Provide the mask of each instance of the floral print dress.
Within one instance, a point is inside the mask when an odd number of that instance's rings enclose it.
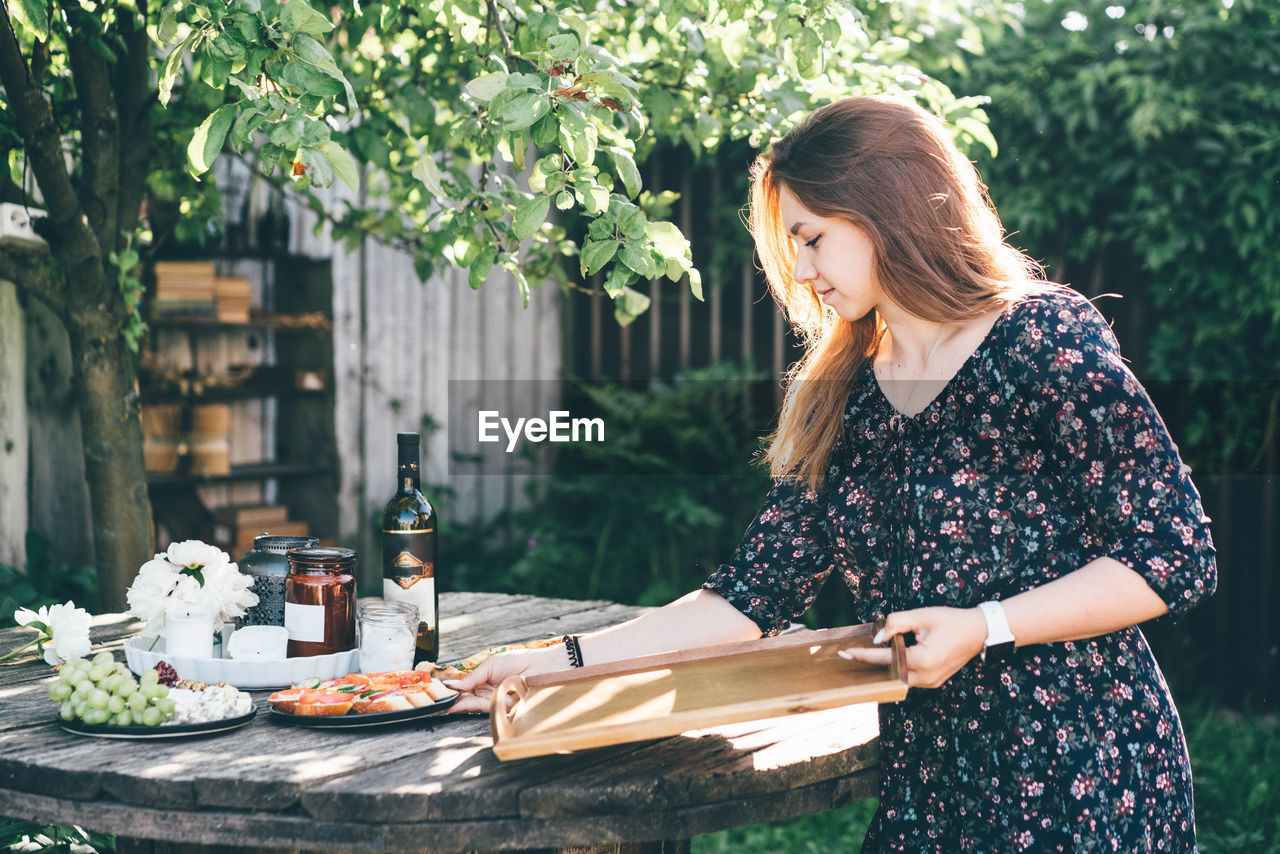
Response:
[[[853,593],[861,622],[922,606],[970,607],[1039,586],[1105,555],[1139,572],[1178,618],[1214,589],[1217,580],[1213,546],[1198,494],[1152,402],[1122,361],[1111,329],[1090,302],[1071,291],[1056,289],[1024,298],[1007,309],[953,379],[922,413],[906,418],[891,407],[867,363],[856,378],[821,495],[786,480],[777,483],[731,558],[705,583],[773,635],[807,610],[832,570],[840,574]],[[912,688],[902,703],[880,705],[882,797],[863,850],[916,852],[1195,851],[1190,765],[1181,726],[1162,674],[1139,628],[1132,627],[1090,640],[1018,647],[1002,661],[974,659],[937,689]]]

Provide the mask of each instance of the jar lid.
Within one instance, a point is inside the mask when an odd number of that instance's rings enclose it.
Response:
[[[287,557],[290,563],[300,563],[318,567],[336,567],[349,565],[354,562],[357,552],[353,549],[342,547],[312,547],[291,549],[287,553]]]
[[[254,537],[253,550],[282,555],[293,549],[312,548],[319,546],[319,540],[315,537],[288,535],[276,535],[265,534]]]
[[[416,605],[402,601],[373,600],[359,602],[358,615],[359,619],[379,623],[387,621],[394,622],[409,622],[416,625],[419,619],[419,610]]]

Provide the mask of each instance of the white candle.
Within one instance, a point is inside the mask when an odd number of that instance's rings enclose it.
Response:
[[[213,650],[213,603],[192,606],[177,602],[167,605],[165,615],[165,647],[167,655],[176,658],[212,658]]]

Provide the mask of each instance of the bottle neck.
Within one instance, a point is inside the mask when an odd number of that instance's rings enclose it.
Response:
[[[400,490],[406,492],[419,489],[420,485],[419,458],[418,447],[401,445],[399,449],[398,469],[397,476]]]

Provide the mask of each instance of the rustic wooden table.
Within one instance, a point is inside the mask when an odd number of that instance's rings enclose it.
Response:
[[[44,691],[53,671],[33,655],[0,666],[0,814],[117,834],[120,852],[170,852],[247,850],[466,851],[684,852],[690,837],[727,828],[832,809],[875,793],[878,778],[875,706],[863,705],[692,732],[673,738],[503,763],[493,756],[487,716],[456,715],[368,730],[320,730],[291,727],[269,719],[263,691],[253,693],[260,712],[250,725],[230,733],[189,738],[125,741],[71,735],[55,724],[55,707]],[[459,658],[491,645],[604,627],[625,620],[641,609],[605,602],[469,593],[442,594],[442,659]],[[95,617],[92,651],[115,650],[142,625],[126,615]],[[31,639],[30,629],[0,631],[0,654]]]

